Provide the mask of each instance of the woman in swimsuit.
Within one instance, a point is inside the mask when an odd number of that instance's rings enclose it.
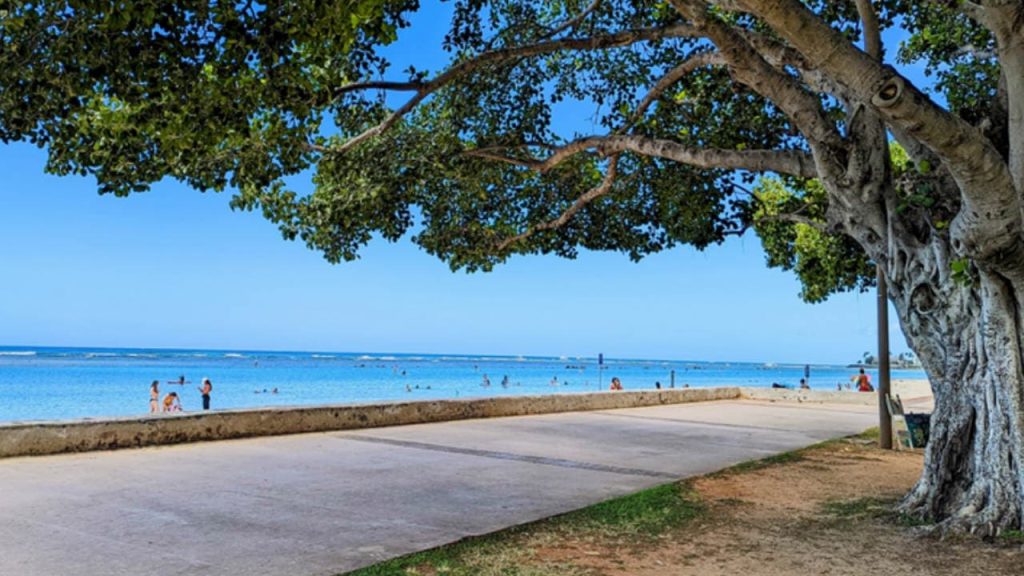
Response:
[[[154,413],[158,412],[159,396],[159,381],[154,380],[151,385],[150,394],[150,412]]]

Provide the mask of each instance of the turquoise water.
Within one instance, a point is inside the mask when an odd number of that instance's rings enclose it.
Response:
[[[213,383],[212,408],[217,409],[337,403],[460,398],[582,392],[607,389],[612,376],[619,376],[626,390],[653,389],[656,381],[668,388],[675,370],[675,387],[744,386],[770,386],[774,381],[794,387],[804,373],[805,365],[646,360],[605,358],[601,371],[595,358],[575,358],[408,354],[139,349],[0,347],[0,422],[138,415],[149,411],[149,384],[160,379],[160,392],[178,391],[185,412],[201,409],[198,387],[202,378],[209,377]],[[811,365],[810,384],[815,389],[835,389],[838,382],[845,384],[856,370],[843,366]],[[893,378],[926,378],[922,371],[894,371]],[[183,376],[191,383],[182,386],[167,383]],[[491,386],[481,385],[486,374]],[[501,386],[506,375],[509,385]]]

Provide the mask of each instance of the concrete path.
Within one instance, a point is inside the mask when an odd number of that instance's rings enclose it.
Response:
[[[22,576],[267,575],[307,576],[335,574],[399,555],[572,510],[619,495],[863,430],[877,423],[877,409],[871,406],[725,401],[622,410],[479,420],[70,455],[0,460],[0,575]]]

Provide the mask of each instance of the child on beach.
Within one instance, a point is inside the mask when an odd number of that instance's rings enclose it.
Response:
[[[171,392],[164,398],[163,405],[163,412],[181,412],[182,408],[180,403],[180,399],[176,392]]]

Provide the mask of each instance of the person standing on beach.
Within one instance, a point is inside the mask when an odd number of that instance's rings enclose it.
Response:
[[[202,398],[203,410],[210,410],[210,394],[212,390],[212,384],[209,378],[204,378],[202,381],[202,387],[197,389],[201,392]]]
[[[154,380],[151,385],[150,394],[150,413],[157,413],[159,406],[159,380]]]

